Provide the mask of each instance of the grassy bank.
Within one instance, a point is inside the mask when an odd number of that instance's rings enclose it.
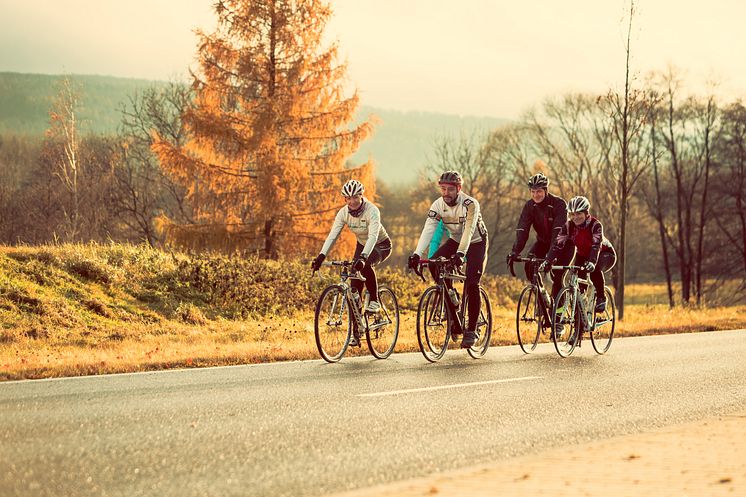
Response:
[[[0,379],[37,378],[318,358],[313,338],[313,305],[321,289],[335,278],[331,272],[312,278],[305,264],[295,261],[268,261],[250,258],[188,255],[158,251],[146,247],[113,244],[108,246],[82,245],[0,248]],[[746,326],[746,307],[679,309],[671,311],[664,305],[628,305],[625,322],[619,326],[619,336],[727,329]],[[519,280],[487,276],[484,281],[493,304],[495,327],[493,344],[514,344],[513,301],[523,284]],[[403,312],[398,351],[417,351],[413,310],[424,284],[396,270],[382,270],[381,279],[396,289]],[[635,295],[634,284],[627,289],[628,295]],[[651,293],[649,284],[642,291]]]

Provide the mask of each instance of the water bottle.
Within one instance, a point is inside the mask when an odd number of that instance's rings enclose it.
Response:
[[[459,302],[458,294],[457,293],[455,289],[449,289],[448,292],[450,299],[454,306],[458,306]]]

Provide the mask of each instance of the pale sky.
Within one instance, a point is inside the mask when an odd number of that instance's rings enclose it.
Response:
[[[623,83],[627,0],[331,0],[334,15],[327,27],[327,36],[339,43],[340,53],[349,63],[348,81],[360,90],[361,104],[399,110],[413,110],[513,118],[542,99],[572,91],[602,92]],[[215,23],[210,0],[0,0],[0,71],[58,74],[63,73],[97,74],[162,80],[185,76],[188,66],[195,66],[196,40],[192,30],[198,26],[210,30]],[[746,16],[746,3],[742,0],[637,0],[632,39],[633,70],[642,76],[651,70],[664,70],[671,64],[685,71],[688,90],[698,92],[707,80],[717,79],[725,99],[746,96],[746,30],[742,25]]]

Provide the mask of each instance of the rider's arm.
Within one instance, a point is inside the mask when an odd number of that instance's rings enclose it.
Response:
[[[463,205],[466,207],[467,213],[464,229],[457,251],[466,254],[470,245],[472,237],[476,229],[477,223],[479,219],[480,210],[479,203],[474,199],[465,199]]]
[[[518,254],[523,250],[529,237],[531,222],[530,215],[531,209],[530,202],[527,202],[523,207],[516,229],[516,240],[511,251]]]
[[[366,258],[369,256],[377,242],[381,227],[380,211],[377,206],[369,203],[368,207],[370,210],[368,225],[368,237],[365,246],[360,254]]]
[[[553,242],[549,251],[546,256],[546,260],[553,261],[556,257],[558,252],[564,248],[565,244],[569,237],[569,225],[567,222],[561,226],[559,233],[556,238]]]
[[[433,205],[430,210],[426,221],[420,236],[415,253],[421,256],[423,256],[428,247],[428,245],[437,227],[438,223],[441,219],[441,216],[435,210]]]
[[[551,244],[554,245],[562,229],[567,223],[567,216],[566,203],[562,198],[558,198],[559,202],[557,202],[554,209],[555,213],[555,217],[553,223],[551,237]]]
[[[438,223],[436,230],[433,236],[429,245],[428,257],[432,257],[435,252],[440,248],[441,242],[444,235],[448,236],[447,231],[444,224],[441,219]]]
[[[344,207],[338,211],[338,212],[333,223],[331,230],[320,252],[322,254],[326,255],[339,236],[345,224],[345,219],[344,219],[346,207]]]
[[[602,243],[604,239],[602,223],[596,219],[591,228],[592,230],[592,243],[588,261],[594,263],[592,264],[597,265]]]

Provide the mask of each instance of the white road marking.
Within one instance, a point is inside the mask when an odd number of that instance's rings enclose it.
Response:
[[[375,397],[395,395],[410,393],[414,393],[432,391],[447,389],[467,387],[490,384],[505,383],[511,382],[533,380],[543,378],[540,376],[528,376],[526,377],[510,378],[466,383],[462,383],[445,385],[419,388],[369,393],[359,394],[356,396],[361,397]]]

